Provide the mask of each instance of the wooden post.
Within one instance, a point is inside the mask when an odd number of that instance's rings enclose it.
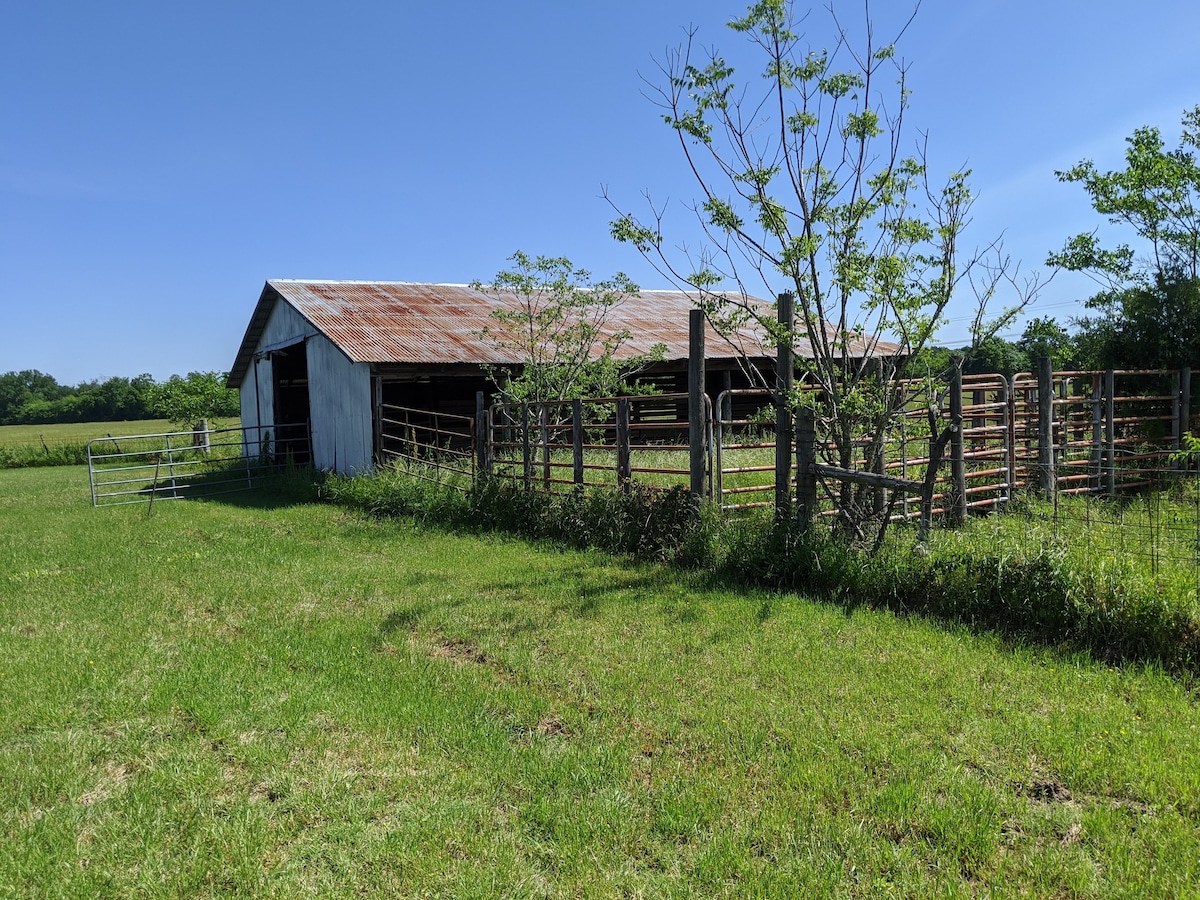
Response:
[[[631,486],[630,420],[629,399],[620,397],[617,402],[616,425],[617,477],[620,490],[625,493],[629,493]]]
[[[792,345],[792,333],[794,312],[793,294],[785,292],[777,297],[777,321],[780,332],[777,342],[776,374],[775,477],[775,520],[777,524],[787,520],[791,514],[791,493],[790,489],[793,434],[792,430],[793,414],[791,407],[791,396],[794,379],[794,359]]]
[[[1183,446],[1184,437],[1190,434],[1190,404],[1191,382],[1191,367],[1185,367],[1180,370],[1179,385],[1179,399],[1177,432],[1178,436],[1177,448]],[[1178,467],[1186,469],[1187,463],[1181,462]]]
[[[484,392],[478,391],[476,397],[474,449],[476,480],[478,482],[490,477],[487,448],[488,442],[487,416]]]
[[[953,503],[948,517],[952,524],[961,524],[965,521],[967,506],[965,453],[963,430],[963,408],[962,357],[956,357],[951,368],[950,391],[949,402],[952,434],[951,439],[951,472]]]
[[[1105,374],[1105,441],[1104,462],[1105,484],[1109,497],[1115,497],[1116,491],[1116,442],[1114,417],[1115,413],[1115,374],[1112,369],[1108,369]]]
[[[1039,486],[1045,498],[1052,501],[1056,492],[1057,483],[1053,442],[1054,434],[1054,400],[1052,360],[1048,357],[1040,357],[1038,361],[1038,415],[1039,435],[1038,440]]]
[[[582,400],[575,398],[572,402],[572,434],[573,456],[573,483],[581,486],[584,482],[584,454],[583,441],[584,435],[582,417]]]
[[[1092,378],[1092,434],[1091,463],[1095,473],[1089,480],[1089,485],[1093,493],[1099,493],[1103,485],[1104,442],[1103,437],[1103,383],[1100,375],[1094,374]]]
[[[549,414],[548,405],[543,403],[540,407],[539,417],[541,454],[542,458],[543,486],[548,491],[551,486],[551,456],[549,436]]]
[[[1182,416],[1183,384],[1185,376],[1190,377],[1190,372],[1187,368],[1178,370],[1175,376],[1172,405],[1172,450],[1177,451],[1181,448],[1183,436],[1186,432],[1187,426]]]
[[[523,478],[525,490],[532,490],[532,471],[533,467],[531,445],[530,426],[531,428],[529,402],[521,402],[521,419],[523,462]]]
[[[796,413],[797,508],[800,529],[806,530],[814,523],[818,514],[818,503],[817,480],[814,467],[816,462],[816,427],[814,410],[803,408]]]
[[[705,317],[702,310],[694,309],[689,312],[688,413],[689,419],[690,492],[694,501],[699,502],[706,494],[706,472],[707,454],[705,444]]]

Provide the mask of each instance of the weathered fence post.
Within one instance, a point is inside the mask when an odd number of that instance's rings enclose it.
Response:
[[[617,400],[616,421],[616,433],[617,477],[620,490],[626,494],[631,490],[631,459],[630,436],[630,407],[628,398],[621,398]]]
[[[1173,449],[1178,452],[1184,445],[1184,438],[1189,432],[1189,416],[1191,372],[1190,367],[1183,367],[1177,372],[1173,406],[1174,420],[1172,428]],[[1177,461],[1175,468],[1182,468],[1183,464]]]
[[[963,431],[963,392],[962,369],[963,360],[961,356],[954,359],[951,369],[949,404],[952,430],[950,442],[951,450],[951,473],[953,504],[949,509],[950,513],[948,517],[953,524],[962,524],[965,520],[967,508],[965,451]]]
[[[208,418],[203,418],[198,422],[195,434],[194,445],[198,447],[206,456],[210,454],[211,449],[210,430],[210,424]],[[44,438],[43,440],[43,446],[45,446]]]
[[[818,501],[817,480],[814,467],[816,462],[816,433],[815,414],[812,409],[802,408],[796,414],[797,501],[798,520],[801,529],[806,530],[814,523],[818,512]]]
[[[476,477],[477,481],[487,480],[492,474],[490,462],[488,415],[485,404],[485,396],[483,391],[478,391],[476,395],[475,428],[475,453]]]
[[[1089,480],[1089,486],[1092,493],[1099,493],[1103,486],[1104,443],[1103,436],[1103,382],[1101,376],[1093,373],[1092,380],[1092,432],[1091,463],[1096,473]]]
[[[549,406],[543,403],[540,408],[539,418],[543,479],[543,486],[548,491],[551,486],[551,454],[549,428]]]
[[[523,476],[524,487],[527,492],[532,489],[533,467],[530,430],[531,428],[529,402],[521,402],[521,418],[523,461]]]
[[[775,520],[777,524],[787,520],[791,513],[791,500],[790,481],[792,454],[792,433],[793,413],[790,405],[794,379],[794,360],[792,344],[792,332],[794,311],[793,294],[785,292],[777,297],[777,321],[779,328],[777,339],[776,380],[775,469]]]
[[[1105,374],[1105,438],[1104,465],[1105,485],[1109,497],[1115,497],[1116,491],[1116,450],[1115,409],[1115,375],[1114,370],[1108,369]]]
[[[707,458],[705,439],[705,316],[702,310],[694,309],[689,312],[688,413],[689,421],[690,494],[697,504],[706,494],[706,480]]]
[[[573,483],[581,486],[584,482],[584,455],[583,440],[584,436],[582,416],[582,399],[573,399],[572,404],[572,435],[573,457]]]
[[[1038,423],[1039,427],[1038,448],[1039,486],[1046,500],[1054,500],[1057,484],[1054,450],[1054,398],[1052,360],[1048,357],[1039,357],[1038,362]]]

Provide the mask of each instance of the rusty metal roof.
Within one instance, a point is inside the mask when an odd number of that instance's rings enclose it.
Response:
[[[389,282],[272,280],[266,283],[228,378],[231,387],[239,386],[248,369],[272,310],[279,301],[288,303],[354,362],[386,364],[516,364],[523,361],[514,350],[500,348],[483,331],[486,326],[496,327],[492,314],[497,308],[517,309],[516,297],[494,297],[466,285]],[[603,329],[610,334],[626,329],[631,336],[617,355],[625,357],[648,353],[655,344],[665,344],[667,360],[682,360],[688,357],[688,314],[695,306],[695,295],[681,291],[643,290],[610,310]],[[727,340],[709,327],[706,337],[706,356],[711,359],[773,355],[764,348],[764,337],[747,328]],[[796,352],[805,356],[807,347],[801,341]],[[768,301],[749,298],[769,309]]]

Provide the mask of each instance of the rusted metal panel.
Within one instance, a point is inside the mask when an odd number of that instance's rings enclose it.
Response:
[[[240,386],[256,349],[266,345],[279,306],[290,307],[335,344],[351,361],[376,364],[462,364],[515,365],[522,361],[518,351],[500,348],[484,333],[497,309],[517,310],[517,298],[493,297],[466,285],[382,282],[272,280],[266,284],[230,375],[230,386]],[[688,358],[688,312],[695,307],[696,295],[680,291],[644,290],[610,309],[603,329],[610,335],[624,330],[630,335],[617,355],[624,358],[647,353],[657,344],[665,345],[668,361]],[[749,325],[731,336],[722,336],[709,326],[706,342],[708,359],[775,356],[769,337]],[[801,339],[795,349],[800,357],[812,357],[811,348]],[[748,297],[749,302],[761,306],[771,318],[769,301]]]

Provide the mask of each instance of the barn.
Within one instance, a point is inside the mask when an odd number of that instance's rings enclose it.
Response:
[[[483,333],[498,305],[506,302],[465,285],[394,282],[270,280],[264,285],[231,369],[227,384],[240,392],[243,427],[273,429],[278,443],[291,439],[298,459],[310,460],[318,469],[347,473],[370,471],[378,453],[377,425],[384,403],[445,412],[473,413],[477,392],[494,393],[488,369],[521,364]],[[605,323],[615,331],[627,329],[632,337],[621,353],[642,354],[661,342],[666,348],[665,360],[644,373],[665,390],[686,390],[689,311],[694,308],[694,295],[679,291],[645,290],[616,306]],[[748,332],[738,336],[739,347],[710,330],[705,342],[710,392],[746,383],[739,360],[743,354],[771,368],[771,354]],[[306,423],[290,435],[286,426]]]

